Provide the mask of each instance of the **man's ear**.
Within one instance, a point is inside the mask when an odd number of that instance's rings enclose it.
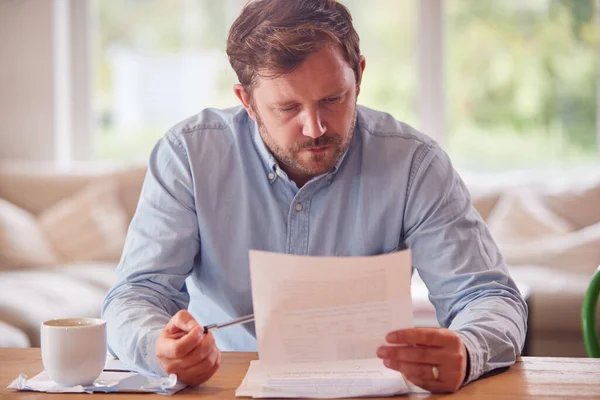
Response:
[[[256,114],[252,107],[250,96],[243,85],[239,84],[235,84],[233,88],[235,94],[241,102],[243,106],[246,110],[249,116],[254,120],[256,120]]]
[[[361,55],[360,57],[359,68],[360,66],[359,73],[357,84],[357,97],[360,92],[361,85],[362,79],[363,74],[366,66],[366,61],[365,57]]]

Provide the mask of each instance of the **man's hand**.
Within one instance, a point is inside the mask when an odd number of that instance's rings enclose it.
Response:
[[[412,328],[391,332],[386,337],[386,341],[393,346],[381,346],[377,351],[377,356],[383,360],[386,367],[399,371],[411,382],[418,386],[431,392],[454,392],[460,388],[465,379],[467,366],[467,352],[464,344],[456,332],[447,329],[429,328]]]
[[[221,359],[221,354],[215,343],[212,333],[203,334],[203,328],[186,310],[181,310],[173,316],[156,341],[155,352],[164,370],[168,373],[177,374],[178,380],[189,385],[198,385],[208,380],[218,369]]]

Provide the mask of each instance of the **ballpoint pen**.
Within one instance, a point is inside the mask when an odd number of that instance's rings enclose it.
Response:
[[[245,323],[250,322],[254,320],[254,316],[255,315],[251,314],[249,315],[233,319],[227,322],[215,324],[211,324],[204,326],[204,334],[206,334],[210,331],[216,330],[227,327],[231,326]]]

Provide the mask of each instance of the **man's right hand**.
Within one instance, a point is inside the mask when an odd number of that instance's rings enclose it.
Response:
[[[156,341],[155,350],[156,355],[165,371],[170,374],[175,373],[179,381],[191,385],[198,385],[210,379],[220,366],[221,354],[211,333],[203,334],[203,328],[192,316],[188,311],[181,310],[173,316]]]

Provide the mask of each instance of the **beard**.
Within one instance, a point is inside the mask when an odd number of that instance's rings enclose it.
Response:
[[[349,146],[354,133],[357,117],[357,108],[355,103],[353,114],[352,122],[349,130],[345,136],[332,132],[328,132],[315,139],[307,138],[292,145],[286,148],[281,147],[274,139],[269,132],[256,111],[256,118],[260,136],[267,147],[280,164],[301,174],[306,176],[313,177],[328,172],[333,169],[345,153]],[[325,147],[326,146],[330,147],[326,151],[318,153],[312,153],[306,152],[306,150]],[[308,158],[300,155],[308,153]]]

